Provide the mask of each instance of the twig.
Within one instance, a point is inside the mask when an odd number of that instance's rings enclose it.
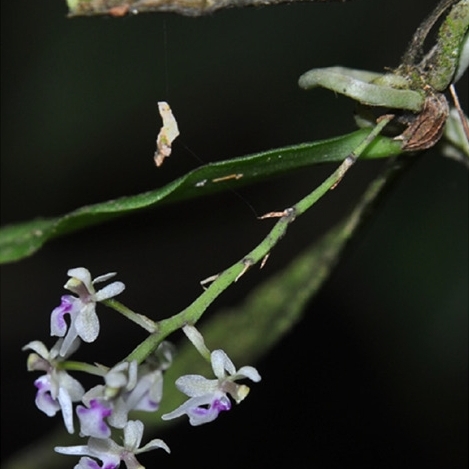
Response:
[[[460,121],[462,125],[467,141],[469,142],[469,125],[460,104],[459,99],[454,86],[452,83],[449,88],[452,97],[455,105],[455,107],[458,113]]]
[[[70,17],[81,16],[108,15],[116,17],[124,16],[130,14],[164,12],[168,12],[180,14],[186,16],[200,16],[213,13],[218,10],[236,7],[259,6],[266,6],[284,3],[305,2],[344,2],[350,0],[67,0]]]

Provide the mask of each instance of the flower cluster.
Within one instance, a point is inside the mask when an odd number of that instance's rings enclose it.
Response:
[[[22,349],[32,351],[27,359],[28,370],[45,372],[34,383],[37,389],[36,406],[49,417],[61,412],[65,427],[69,433],[74,433],[74,414],[78,420],[80,437],[87,437],[87,444],[67,447],[57,446],[54,451],[62,454],[82,456],[74,469],[115,469],[124,461],[127,469],[144,469],[135,457],[140,453],[160,448],[170,453],[169,447],[160,439],[154,439],[140,448],[144,427],[142,421],[129,419],[129,414],[135,410],[150,412],[158,410],[163,396],[163,373],[171,364],[174,351],[171,343],[163,342],[142,364],[135,361],[121,361],[111,368],[68,361],[69,357],[76,351],[83,342],[94,342],[98,336],[100,327],[95,304],[120,294],[126,288],[122,282],[113,282],[97,292],[94,287],[96,283],[106,281],[116,274],[110,273],[93,279],[86,268],[77,268],[67,271],[70,278],[64,287],[76,295],[63,295],[60,305],[53,310],[50,319],[51,335],[60,337],[50,350],[40,341],[31,341]],[[199,375],[185,375],[176,380],[176,387],[190,398],[175,410],[162,416],[165,421],[187,414],[192,425],[200,425],[215,420],[221,411],[231,410],[230,395],[237,404],[247,396],[250,388],[235,381],[246,378],[258,383],[261,378],[256,369],[247,365],[238,370],[223,350],[208,351],[200,333],[192,326],[186,326],[182,329],[200,353],[210,361],[216,379],[208,379]],[[71,369],[86,371],[101,377],[103,381],[86,391],[79,381],[67,372]],[[112,439],[113,428],[123,431],[123,447]]]
[[[136,458],[136,454],[161,447],[169,453],[169,447],[161,440],[155,439],[139,449],[144,427],[142,422],[128,419],[129,412],[133,410],[153,411],[158,409],[162,396],[163,382],[163,371],[170,365],[172,357],[171,346],[163,341],[156,353],[163,359],[138,365],[136,361],[119,363],[110,369],[95,366],[94,373],[102,376],[104,382],[86,391],[80,382],[66,371],[67,360],[78,348],[82,342],[93,342],[98,336],[100,327],[96,309],[96,303],[116,296],[126,288],[122,282],[113,282],[97,292],[94,288],[95,284],[110,279],[115,273],[103,275],[93,280],[88,270],[84,268],[76,268],[68,271],[69,279],[64,287],[78,296],[68,295],[62,296],[60,305],[53,310],[50,319],[51,335],[60,337],[50,351],[41,341],[32,341],[22,349],[34,351],[28,356],[28,370],[46,372],[34,382],[37,389],[36,406],[50,417],[61,411],[66,429],[70,433],[74,433],[74,418],[73,403],[81,402],[75,409],[80,428],[80,436],[88,438],[87,445],[55,448],[58,453],[83,456],[75,467],[79,469],[117,468],[123,460],[128,469],[142,468]],[[124,446],[119,445],[111,439],[111,427],[124,430]],[[101,460],[101,466],[96,460]]]

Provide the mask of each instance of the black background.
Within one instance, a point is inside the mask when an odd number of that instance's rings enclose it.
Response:
[[[279,146],[330,137],[354,130],[351,101],[322,90],[306,92],[297,88],[298,75],[313,67],[340,65],[379,71],[396,65],[413,31],[435,3],[427,0],[356,0],[345,3],[284,5],[279,7],[224,11],[198,20],[170,15],[141,15],[123,18],[66,18],[65,1],[2,1],[2,129],[1,192],[2,224],[64,213],[82,205],[154,189],[196,167],[205,162],[229,158]],[[185,422],[161,435],[172,449],[171,457],[157,451],[138,458],[149,467],[187,463],[200,467],[262,467],[276,463],[316,468],[467,467],[467,406],[468,206],[466,170],[434,149],[425,153],[400,180],[379,214],[356,241],[320,295],[309,305],[302,322],[257,366],[264,379],[241,405],[212,424],[194,430]],[[229,193],[142,213],[51,242],[31,258],[1,267],[2,462],[56,424],[34,408],[33,376],[25,371],[26,354],[19,349],[33,338],[48,342],[48,314],[58,304],[68,268],[85,265],[95,275],[115,270],[128,287],[120,299],[138,311],[159,319],[178,312],[200,293],[199,281],[234,262],[261,240],[267,229],[239,196]],[[237,304],[255,286],[347,213],[383,162],[358,163],[338,188],[309,213],[297,220],[263,271],[251,273],[219,299],[213,308]],[[329,174],[333,166],[320,166],[239,192],[259,214],[291,205]],[[152,158],[160,122],[157,110],[157,101],[168,100],[182,130],[170,159],[157,171]],[[140,336],[122,319],[104,326],[104,349],[95,348],[103,362],[119,359],[131,350]],[[467,73],[458,89],[467,112]],[[64,467],[72,467],[76,459],[64,457]]]

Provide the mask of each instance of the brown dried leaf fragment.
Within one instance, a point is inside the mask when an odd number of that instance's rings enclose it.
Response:
[[[125,3],[121,4],[123,5],[118,5],[109,9],[109,15],[115,17],[120,17],[124,16],[129,12],[130,6],[129,4]]]
[[[172,143],[179,134],[177,122],[173,115],[170,107],[167,102],[158,102],[159,112],[163,121],[163,125],[161,128],[156,141],[157,149],[154,156],[155,163],[157,167],[161,166],[163,163],[165,158],[170,156],[172,149]]]
[[[263,215],[258,217],[259,220],[270,218],[279,218],[286,217],[290,215],[290,209],[288,208],[282,211],[277,211],[269,212]]]
[[[225,176],[213,179],[212,178],[212,182],[220,182],[235,179],[237,180],[243,177],[243,175],[242,173],[238,173],[236,174],[232,174]]]
[[[412,151],[424,150],[432,147],[439,141],[443,133],[444,127],[449,114],[449,106],[447,100],[443,94],[438,93],[427,96],[422,110],[415,118],[404,132],[395,138],[404,141],[403,150]]]

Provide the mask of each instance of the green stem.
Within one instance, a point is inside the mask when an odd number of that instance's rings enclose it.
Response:
[[[91,365],[87,363],[75,361],[65,361],[60,364],[61,369],[84,372],[92,375],[99,376],[104,376],[108,370],[108,368],[96,366],[97,365]]]
[[[439,91],[445,91],[452,82],[459,65],[460,56],[464,41],[469,29],[469,0],[459,0],[452,8],[442,24],[439,30],[437,43],[429,59],[425,61],[425,66],[428,71],[427,76],[427,82],[435,89]]]
[[[145,316],[135,312],[121,303],[113,299],[103,300],[102,303],[118,312],[128,319],[145,329],[147,331],[151,333],[155,332],[157,327],[156,323],[152,320]]]
[[[322,184],[292,207],[285,210],[279,214],[280,217],[270,232],[259,245],[243,258],[218,275],[211,285],[189,306],[174,316],[156,323],[156,330],[126,357],[127,361],[136,360],[140,364],[168,335],[187,324],[195,324],[200,318],[204,312],[220,294],[243,275],[247,269],[264,259],[285,234],[289,225],[297,217],[302,214],[315,204],[327,191],[333,189],[341,180],[346,172],[388,123],[392,120],[393,116],[389,115],[383,117],[360,144]]]

